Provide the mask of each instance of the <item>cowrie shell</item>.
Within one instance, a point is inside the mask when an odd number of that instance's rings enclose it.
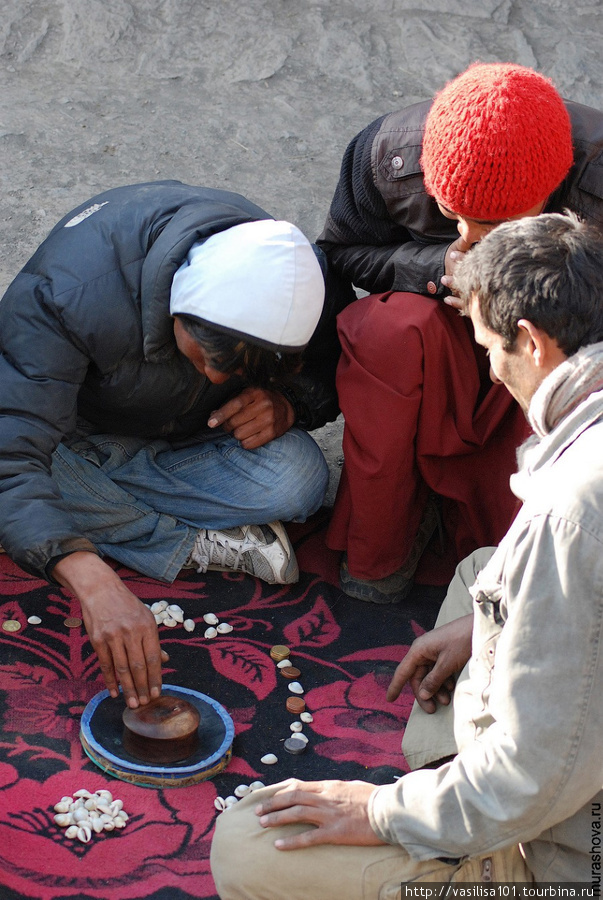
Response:
[[[249,786],[251,791],[254,791],[259,789],[265,787],[265,784],[261,781],[260,780],[252,782]]]
[[[74,823],[80,823],[89,820],[88,810],[84,807],[78,807],[71,813],[72,819]]]
[[[60,827],[65,827],[69,826],[73,824],[73,820],[71,814],[67,813],[60,813],[54,816],[54,822]]]
[[[164,600],[158,601],[153,603],[150,608],[152,613],[155,615],[159,614],[163,611],[168,608],[168,602]]]
[[[72,803],[68,802],[61,801],[54,805],[54,811],[57,813],[69,813],[71,804]]]

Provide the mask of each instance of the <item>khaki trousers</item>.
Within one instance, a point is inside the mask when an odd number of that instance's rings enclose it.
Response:
[[[454,704],[438,707],[435,713],[426,715],[415,701],[402,740],[402,750],[411,769],[421,768],[433,762],[457,754],[453,723]],[[436,621],[435,628],[471,613],[473,608],[473,601],[468,589],[473,585],[480,570],[484,568],[494,552],[495,548],[488,547],[479,549],[461,561],[457,567]],[[457,690],[462,690],[462,684],[468,677],[467,666],[457,680]]]
[[[258,803],[275,792],[276,785],[255,792],[219,815],[211,851],[211,867],[220,900],[368,900],[404,900],[408,895],[402,885],[465,882],[533,882],[532,877],[517,845],[452,866],[436,859],[420,862],[413,860],[403,847],[388,845],[366,847],[325,845],[292,851],[279,851],[273,845],[280,835],[307,830],[307,825],[290,825],[279,828],[262,829],[254,811]],[[417,705],[408,723],[405,753],[411,752],[414,760],[430,761],[456,752],[452,728],[452,708],[448,707],[431,716],[423,713]],[[458,568],[442,608],[437,625],[472,611],[468,588],[493,551],[482,550],[463,561]]]
[[[401,885],[460,882],[533,882],[517,846],[500,851],[453,866],[435,859],[423,862],[414,861],[402,846],[387,845],[366,847],[326,845],[290,851],[279,851],[273,845],[279,835],[305,830],[309,826],[297,825],[263,829],[254,811],[258,802],[275,792],[276,785],[258,790],[219,815],[211,851],[211,868],[220,900],[403,900],[407,895]]]

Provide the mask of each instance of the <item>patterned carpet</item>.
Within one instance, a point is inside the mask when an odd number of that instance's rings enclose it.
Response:
[[[338,557],[324,547],[325,512],[290,530],[302,572],[299,583],[291,587],[270,586],[251,577],[217,573],[188,573],[168,587],[127,570],[118,570],[133,592],[149,604],[161,598],[180,606],[197,624],[192,634],[180,627],[160,629],[162,645],[170,656],[163,681],[207,694],[225,707],[235,723],[233,755],[228,767],[213,779],[188,787],[160,789],[138,786],[110,777],[87,758],[79,739],[81,712],[104,686],[83,627],[65,628],[64,618],[79,615],[79,604],[61,589],[26,575],[5,556],[0,557],[0,621],[15,620],[22,626],[15,632],[0,631],[0,893],[1,900],[193,900],[216,897],[208,862],[216,798],[230,796],[238,785],[260,780],[268,784],[287,778],[360,778],[381,784],[406,771],[399,743],[412,700],[406,692],[394,705],[386,702],[384,693],[397,663],[415,636],[433,625],[444,589],[418,584],[403,606],[380,607],[348,599],[337,587]],[[125,828],[93,835],[88,844],[68,839],[54,821],[54,803],[80,789],[108,789],[130,815]],[[290,755],[282,749],[293,717],[287,710],[288,685],[268,653],[274,644],[287,644],[305,690],[304,699],[314,721],[303,728],[310,742],[302,755]],[[206,640],[202,615],[212,611],[234,631]],[[261,757],[270,751],[279,758],[275,766],[261,764]],[[27,623],[33,613],[41,618],[41,624]]]

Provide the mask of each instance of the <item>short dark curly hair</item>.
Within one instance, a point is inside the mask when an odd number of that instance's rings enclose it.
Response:
[[[529,321],[554,339],[568,357],[582,347],[603,340],[603,233],[597,228],[580,220],[575,214],[568,211],[564,214],[547,214],[510,221],[499,225],[469,251],[455,271],[453,287],[464,303],[464,312],[468,313],[472,298],[477,297],[481,317],[485,326],[503,337],[505,351],[513,352],[518,333],[518,321],[523,318]]]

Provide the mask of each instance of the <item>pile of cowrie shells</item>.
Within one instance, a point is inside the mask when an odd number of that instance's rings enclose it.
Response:
[[[236,787],[233,794],[225,798],[218,796],[214,801],[215,808],[220,812],[222,812],[234,805],[241,799],[248,794],[266,786],[262,781],[255,781],[248,785],[242,784]]]
[[[172,628],[182,624],[185,630],[189,632],[193,631],[195,627],[195,623],[193,619],[185,619],[185,614],[181,607],[176,604],[170,604],[165,600],[157,601],[150,605],[145,604],[153,614],[156,622],[158,626],[163,625],[167,627]]]
[[[145,604],[152,613],[158,626],[162,625],[172,629],[180,624],[188,632],[194,632],[196,625],[195,621],[190,618],[185,618],[185,614],[181,607],[176,604],[169,604],[165,599],[149,605]],[[205,624],[209,626],[204,633],[205,639],[212,639],[221,634],[228,634],[233,630],[233,626],[225,622],[220,623],[219,618],[213,613],[206,613],[203,617]]]
[[[53,820],[58,826],[65,829],[65,836],[70,839],[75,839],[87,844],[91,839],[93,834],[98,834],[124,828],[129,817],[123,808],[123,802],[119,799],[114,799],[110,791],[102,789],[92,793],[86,789],[80,789],[71,796],[63,796],[54,806],[55,815]]]
[[[209,626],[204,633],[204,637],[207,639],[212,639],[218,636],[218,634],[228,634],[233,630],[233,626],[224,622],[220,622],[218,617],[213,613],[208,613],[203,616],[204,623]]]

